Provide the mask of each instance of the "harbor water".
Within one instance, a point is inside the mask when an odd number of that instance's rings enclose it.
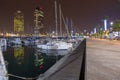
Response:
[[[3,47],[3,52],[4,58],[6,62],[6,65],[8,72],[9,75],[13,75],[11,76],[9,76],[9,80],[24,80],[22,79],[20,78],[31,78],[35,80],[39,75],[43,73],[47,70],[53,65],[68,52],[64,51],[60,52],[62,51],[46,51],[35,48],[37,47],[31,46],[27,46],[15,45],[17,46],[7,47]]]

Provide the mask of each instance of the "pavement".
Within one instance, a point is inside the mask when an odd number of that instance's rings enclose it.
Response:
[[[120,80],[120,41],[114,41],[102,39],[87,39],[87,80]]]

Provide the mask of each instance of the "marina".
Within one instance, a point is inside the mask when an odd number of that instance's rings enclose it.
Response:
[[[7,62],[7,64],[4,63],[4,65],[5,73],[3,77],[5,76],[6,77],[7,75],[7,79],[4,80],[11,80],[28,79],[36,79],[37,77],[45,72],[58,61],[63,57],[68,54],[71,50],[70,51],[66,50],[58,50],[56,49],[52,50],[48,49],[48,50],[37,48],[37,45],[35,43],[31,45],[30,44],[32,43],[30,43],[27,45],[22,44],[17,44],[17,41],[13,44],[14,43],[9,43],[12,42],[11,39],[5,41],[10,41],[10,42],[7,42],[6,46],[1,46],[1,57],[4,57],[4,61],[1,62]],[[20,40],[18,40],[18,41],[22,41]],[[19,43],[21,42],[18,42]]]
[[[55,26],[52,33],[51,31],[50,34],[46,34],[50,32],[46,32],[45,35],[44,34],[42,35],[40,31],[44,26],[43,24],[44,12],[42,8],[38,6],[35,8],[34,15],[35,18],[34,21],[33,33],[28,35],[23,33],[24,31],[24,14],[23,12],[18,10],[15,14],[14,21],[14,33],[6,34],[6,37],[4,33],[3,38],[1,34],[0,43],[1,47],[2,47],[1,51],[3,55],[2,56],[7,63],[5,66],[7,78],[9,78],[9,80],[21,80],[19,79],[26,80],[35,80],[39,78],[39,76],[43,75],[49,72],[50,67],[54,67],[55,64],[59,64],[58,66],[58,68],[60,64],[61,66],[61,62],[59,63],[59,60],[63,59],[62,58],[70,53],[76,49],[79,44],[83,39],[81,36],[77,36],[73,34],[73,28],[72,21],[71,21],[67,23],[66,21],[60,5],[56,0],[54,2],[54,8],[53,8],[55,12],[54,16],[55,18]],[[71,28],[71,29],[69,28],[70,26]],[[54,72],[54,71],[55,70],[51,71]],[[59,8],[58,7],[59,4]],[[46,72],[47,70],[48,72]],[[59,13],[58,11],[59,10]],[[59,19],[61,20],[58,20]],[[72,24],[69,24],[70,23]]]
[[[120,80],[120,61],[119,63],[120,57],[120,0],[80,0],[23,0],[1,0],[0,3],[0,80],[88,80]]]

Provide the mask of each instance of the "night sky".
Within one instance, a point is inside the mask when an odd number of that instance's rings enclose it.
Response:
[[[109,21],[113,21],[117,19],[120,19],[120,0],[57,0],[57,3],[61,4],[62,10],[62,14],[63,12],[64,17],[66,17],[70,20],[71,19],[73,21],[74,29],[81,32],[82,31],[85,29],[89,31],[94,29],[93,28],[98,24],[103,25],[103,19],[106,15],[107,16]],[[24,14],[25,22],[25,31],[26,33],[31,32],[33,28],[33,24],[34,16],[33,17],[34,9],[38,6],[42,6],[42,7],[44,11],[44,31],[47,30],[52,27],[52,30],[55,26],[55,22],[54,9],[54,0],[0,0],[0,31],[7,32],[13,32],[13,22],[14,14],[17,10],[21,10]]]

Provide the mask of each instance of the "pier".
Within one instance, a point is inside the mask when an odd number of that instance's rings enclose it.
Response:
[[[86,46],[79,46],[76,50],[71,53],[67,55],[56,64],[44,74],[40,75],[38,79],[36,80],[119,80],[120,78],[120,49],[120,42],[118,41],[113,41],[102,39],[87,39],[86,48],[84,47]],[[84,55],[82,54],[80,53],[84,53]],[[86,51],[83,50],[87,49],[86,50]]]
[[[0,47],[0,80],[8,80],[7,71],[5,61],[2,53],[1,46]]]
[[[65,56],[54,65],[47,71],[43,74],[41,74],[37,80],[85,80],[86,66],[85,67],[86,63],[86,39],[84,40],[80,43],[79,44],[79,45],[74,51],[70,53]]]

